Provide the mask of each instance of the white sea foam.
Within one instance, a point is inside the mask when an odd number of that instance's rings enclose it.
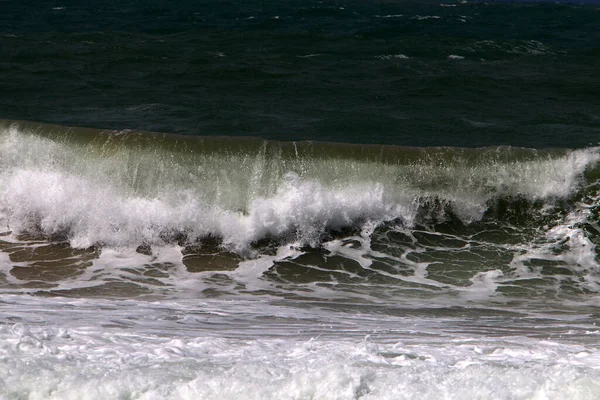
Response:
[[[15,232],[39,229],[48,236],[69,230],[71,243],[74,247],[83,248],[99,243],[116,246],[140,243],[161,243],[161,233],[172,230],[187,232],[192,238],[210,235],[222,236],[225,243],[241,250],[250,243],[268,236],[281,236],[295,231],[304,240],[315,240],[326,229],[340,228],[366,217],[383,220],[403,215],[399,205],[387,205],[383,199],[383,188],[379,185],[359,185],[341,190],[329,190],[317,182],[301,180],[295,175],[289,175],[272,198],[258,198],[252,201],[247,214],[224,210],[184,195],[179,201],[158,198],[124,197],[111,186],[97,187],[80,177],[38,170],[18,170],[1,180],[4,221]]]
[[[377,58],[382,60],[399,59],[404,60],[409,59],[409,57],[403,54],[382,54],[384,55],[380,55],[376,56]]]
[[[127,398],[146,399],[262,399],[266,398],[299,399],[434,399],[445,398],[504,399],[591,399],[600,396],[600,354],[595,346],[519,336],[489,337],[481,328],[470,333],[453,333],[453,324],[464,324],[463,320],[357,315],[346,321],[345,316],[316,308],[298,309],[240,302],[150,303],[135,301],[32,299],[23,296],[5,298],[0,308],[21,321],[0,326],[0,394],[8,398],[83,399]],[[255,316],[261,316],[263,322],[256,327]],[[315,317],[323,323],[315,326]]]
[[[411,19],[422,20],[437,19],[441,19],[441,16],[433,15],[427,15],[425,16],[417,15],[413,17],[411,17]]]
[[[514,256],[510,264],[520,278],[524,279],[540,277],[541,267],[533,267],[528,263],[532,260],[540,260],[549,261],[554,265],[565,266],[570,270],[582,274],[581,281],[581,286],[594,292],[600,292],[600,281],[598,277],[600,270],[600,265],[597,260],[597,253],[596,246],[585,233],[585,226],[590,216],[589,210],[585,208],[578,208],[568,214],[562,223],[552,227],[546,231],[544,236],[540,239],[524,245],[521,251]],[[592,219],[591,224],[595,224]]]

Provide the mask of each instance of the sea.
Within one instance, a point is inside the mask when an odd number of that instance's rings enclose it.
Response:
[[[0,26],[0,399],[536,399],[600,399],[600,2],[421,0],[115,0],[1,1]]]

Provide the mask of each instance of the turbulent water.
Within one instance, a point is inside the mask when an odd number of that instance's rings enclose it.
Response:
[[[499,2],[307,1],[182,2],[175,4],[125,2],[91,5],[27,2],[7,6],[0,18],[0,222],[0,399],[267,399],[595,399],[600,397],[600,312],[600,129],[599,76],[600,10],[597,4]]]

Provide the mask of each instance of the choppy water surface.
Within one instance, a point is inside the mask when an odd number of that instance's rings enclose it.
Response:
[[[270,1],[82,4],[26,2],[4,5],[0,18],[0,331],[0,398],[5,399],[266,399],[595,399],[600,397],[598,344],[600,170],[598,81],[599,5],[538,2]]]
[[[597,392],[596,312],[599,279],[596,248],[598,233],[598,149],[450,148],[416,148],[181,136],[135,132],[99,131],[4,121],[0,141],[1,161],[2,281],[3,389],[7,395],[62,398],[66,396],[157,398],[281,397],[286,398],[372,398],[456,397],[475,392],[479,398],[594,397]]]
[[[600,109],[597,99],[600,79],[597,64],[600,22],[598,4],[540,2],[382,1],[299,0],[273,1],[152,1],[146,4],[128,0],[115,4],[64,2],[45,4],[37,1],[13,3],[0,15],[0,46],[4,52],[0,66],[0,117],[106,129],[134,129],[200,135],[258,136],[278,140],[320,140],[361,143],[383,143],[406,146],[473,146],[506,145],[530,147],[582,147],[598,144]]]

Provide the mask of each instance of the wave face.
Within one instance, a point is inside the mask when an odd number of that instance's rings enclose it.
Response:
[[[495,147],[481,149],[435,148],[424,149],[389,146],[364,146],[311,142],[289,143],[255,139],[178,137],[158,134],[147,135],[137,132],[102,132],[26,124],[4,123],[2,128],[2,216],[5,226],[13,231],[66,236],[74,247],[87,247],[97,244],[121,246],[164,243],[176,236],[192,242],[206,236],[222,237],[224,243],[240,250],[262,239],[293,239],[316,245],[327,232],[361,227],[366,221],[376,225],[394,220],[406,227],[454,219],[465,225],[502,216],[490,215],[499,207],[527,207],[522,213],[556,207],[561,200],[582,201],[580,192],[587,184],[584,173],[595,174],[594,167],[599,158],[598,149],[572,150],[537,150]]]
[[[274,281],[346,282],[401,282],[423,288],[481,286],[494,292],[529,293],[532,278],[539,280],[533,292],[543,294],[558,283],[561,291],[597,290],[593,271],[597,265],[595,243],[597,237],[599,148],[539,150],[507,147],[467,148],[411,148],[377,145],[366,146],[312,142],[280,142],[251,138],[191,137],[124,131],[100,131],[3,120],[0,130],[0,218],[6,236],[31,240],[67,241],[72,249],[138,249],[138,253],[154,253],[161,248],[183,249],[178,257],[189,269],[222,269],[231,264],[241,266],[235,272],[243,275],[245,259],[269,260],[259,273]],[[189,253],[207,251],[225,257],[209,266],[191,266]]]

